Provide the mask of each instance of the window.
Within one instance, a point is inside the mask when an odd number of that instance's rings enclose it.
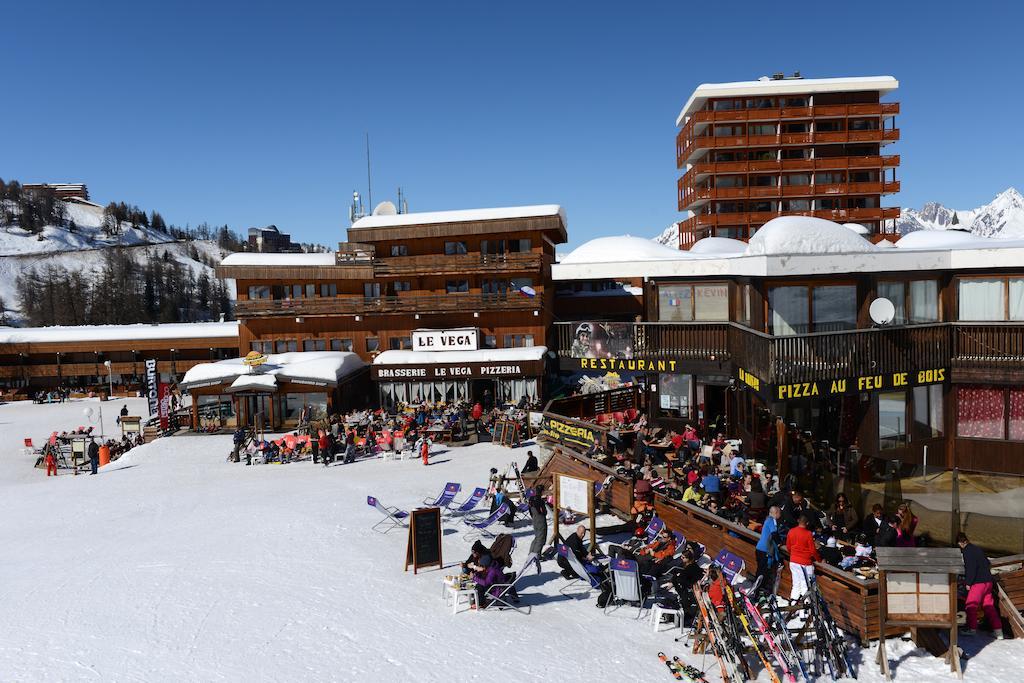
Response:
[[[305,339],[303,342],[303,351],[307,352],[320,351],[326,351],[326,339]]]
[[[408,250],[407,245],[392,245],[390,249],[390,254],[392,257],[407,256],[408,254]]]
[[[743,127],[740,125],[718,125],[714,126],[713,133],[714,137],[731,136],[743,136]]]
[[[302,298],[304,289],[303,285],[299,284],[291,285],[291,294],[292,298]]]
[[[489,255],[499,255],[505,253],[505,240],[481,240],[481,253]]]
[[[744,186],[744,177],[736,175],[728,175],[726,176],[718,176],[715,180],[715,186],[719,188],[735,188]]]
[[[771,98],[760,97],[762,98],[754,98],[746,100],[746,109],[766,109],[775,107],[775,101]]]
[[[1005,439],[1006,433],[1005,425],[1006,409],[1005,390],[1000,387],[978,386],[962,386],[957,388],[957,432],[960,437],[995,439]]]
[[[316,285],[311,283],[305,285],[305,298],[314,298],[316,295]]]
[[[691,419],[692,393],[692,376],[688,375],[661,373],[658,380],[658,416],[662,417],[682,419]]]
[[[808,99],[805,97],[788,97],[783,99],[783,107],[808,107]]]
[[[807,133],[809,130],[809,124],[806,122],[787,122],[782,124],[782,133],[787,134],[794,134]]]
[[[841,172],[817,172],[815,175],[815,184],[823,185],[828,184],[838,184],[845,183],[845,175]]]
[[[851,119],[849,122],[849,130],[854,131],[877,130],[879,127],[879,120],[875,117],[870,119]]]
[[[378,337],[365,337],[365,346],[366,352],[371,353],[377,352],[380,346]]]
[[[776,133],[776,126],[773,124],[750,124],[748,127],[748,135],[769,135],[774,136]]]
[[[723,111],[732,110],[737,108],[737,100],[717,100],[712,103],[712,110],[717,111]]]
[[[780,151],[782,160],[801,159],[809,159],[811,156],[811,150],[803,148],[786,148]]]
[[[369,298],[379,298],[381,295],[381,286],[379,282],[363,283],[364,291],[364,297]]]
[[[331,351],[353,352],[353,343],[351,338],[344,338],[340,339],[331,339]]]
[[[886,392],[879,394],[878,400],[879,406],[878,430],[879,438],[879,448],[882,450],[906,446],[908,442],[906,419],[906,392]]]
[[[528,238],[522,238],[518,239],[512,239],[508,240],[509,253],[527,253],[531,251],[532,247],[532,241]]]
[[[857,317],[856,287],[852,285],[802,286],[773,287],[769,291],[769,312],[770,332],[777,336],[855,329]]]
[[[396,281],[392,283],[393,287],[393,290],[396,294],[400,292],[406,292],[410,291],[411,287],[410,281]]]
[[[1017,321],[1024,320],[1024,277],[1011,277],[1005,278],[993,277],[991,278],[966,278],[959,281],[958,291],[959,305],[959,319],[966,321]]]
[[[335,297],[337,294],[337,283],[322,283],[320,286],[320,297]]]
[[[856,288],[853,284],[852,285],[828,286],[814,287],[812,291],[812,323],[814,332],[831,332],[852,329],[856,329],[857,315]]]
[[[894,305],[896,312],[894,324],[920,323],[937,322],[939,318],[938,311],[938,282],[934,280],[915,280],[910,282],[900,281],[878,281],[877,292],[879,297],[889,299]]]
[[[459,255],[468,253],[466,242],[462,241],[445,241],[445,255]]]
[[[841,132],[843,129],[843,119],[829,119],[827,120],[819,120],[815,122],[815,128],[817,132]]]
[[[273,353],[274,351],[274,342],[270,341],[252,341],[250,345],[251,350],[266,354]]]
[[[725,321],[729,320],[728,285],[724,284],[692,285],[664,285],[659,287],[659,321],[692,321],[696,320],[713,321]]]
[[[923,438],[932,438],[941,437],[943,433],[943,387],[939,384],[933,385],[913,387],[913,396],[914,433]]]
[[[493,280],[487,279],[482,281],[481,290],[483,294],[488,294],[497,297],[506,295],[509,288],[509,283],[505,280]]]
[[[748,284],[741,285],[740,296],[740,304],[738,313],[739,321],[742,325],[750,326],[751,322],[751,305],[752,287]]]
[[[278,340],[274,341],[276,353],[296,352],[298,348],[296,340]]]
[[[756,175],[751,177],[749,183],[751,187],[773,187],[778,184],[775,176],[771,175]]]
[[[391,350],[412,350],[411,336],[403,336],[401,337],[391,337],[389,340],[389,346]]]
[[[504,337],[504,348],[532,347],[534,344],[534,338],[532,334],[506,334]]]
[[[269,299],[271,298],[271,290],[269,286],[265,285],[256,285],[248,287],[248,297],[250,300]]]
[[[781,207],[782,211],[810,211],[811,203],[809,199],[785,199],[781,201]]]
[[[810,184],[810,174],[788,174],[782,176],[782,184],[786,186],[806,186]]]
[[[468,280],[448,280],[446,286],[447,293],[464,293],[469,291],[469,285]]]
[[[809,332],[809,314],[807,300],[809,287],[799,286],[788,286],[786,287],[774,287],[769,290],[770,322],[770,332],[777,336],[803,334]]]
[[[496,335],[490,334],[485,336],[484,334],[483,343],[484,348],[492,349],[497,348]]]

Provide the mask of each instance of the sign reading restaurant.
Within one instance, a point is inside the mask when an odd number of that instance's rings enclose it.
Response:
[[[428,329],[412,330],[412,347],[414,351],[456,351],[479,350],[479,334],[477,328],[463,328],[459,329],[440,330]]]

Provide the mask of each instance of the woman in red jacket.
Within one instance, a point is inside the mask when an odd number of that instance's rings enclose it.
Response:
[[[790,530],[786,538],[786,547],[789,553],[792,584],[790,599],[796,601],[808,592],[808,585],[814,574],[814,562],[822,559],[816,547],[812,533],[808,528],[811,519],[805,514],[799,517],[798,526]]]

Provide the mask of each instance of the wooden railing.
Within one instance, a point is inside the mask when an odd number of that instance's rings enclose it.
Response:
[[[797,133],[782,133],[763,135],[718,135],[702,134],[687,139],[681,135],[677,138],[677,167],[681,168],[695,152],[701,149],[708,149],[738,147],[768,147],[784,145],[839,144],[866,142],[893,142],[900,139],[900,129],[873,129],[869,130],[825,131],[812,131]]]
[[[819,157],[811,159],[759,160],[724,162],[698,162],[691,166],[682,177],[688,182],[702,175],[793,172],[799,171],[836,170],[861,169],[878,169],[898,167],[900,163],[900,155]]]
[[[517,293],[506,294],[453,293],[449,294],[368,297],[350,296],[340,297],[278,300],[267,299],[235,301],[235,313],[238,318],[281,316],[323,316],[332,315],[426,313],[455,311],[470,312],[481,310],[522,310],[539,309],[543,307],[542,294],[527,298]]]
[[[899,113],[900,105],[896,102],[881,103],[822,105],[801,107],[759,108],[706,111],[695,112],[689,118],[686,125],[692,125],[723,122],[762,121],[816,118],[836,118],[874,116],[891,116]]]
[[[1005,367],[1024,362],[1024,323],[988,324],[962,323],[942,323],[815,333],[786,336],[773,336],[730,322],[664,323],[622,323],[631,327],[633,357],[666,360],[731,361],[771,385],[950,367]],[[558,356],[569,357],[577,323],[555,323]]]
[[[437,274],[435,275],[487,272],[519,272],[540,271],[546,257],[538,252],[525,252],[523,253],[491,254],[480,253],[452,255],[433,255],[379,258],[373,261],[374,274],[380,276],[412,274]]]
[[[735,187],[700,187],[685,183],[680,179],[678,186],[678,200],[680,210],[688,210],[698,201],[711,201],[716,200],[808,197],[841,195],[871,195],[890,194],[900,191],[900,181],[886,181],[847,183],[820,183],[800,185],[782,185]]]

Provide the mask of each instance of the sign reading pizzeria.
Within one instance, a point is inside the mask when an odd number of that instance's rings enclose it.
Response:
[[[445,330],[421,329],[412,331],[412,345],[414,351],[457,351],[478,350],[479,335],[476,327]]]
[[[372,380],[406,380],[463,379],[505,377],[523,377],[538,376],[543,373],[543,362],[536,360],[502,363],[484,362],[462,363],[435,363],[420,365],[372,365]]]

